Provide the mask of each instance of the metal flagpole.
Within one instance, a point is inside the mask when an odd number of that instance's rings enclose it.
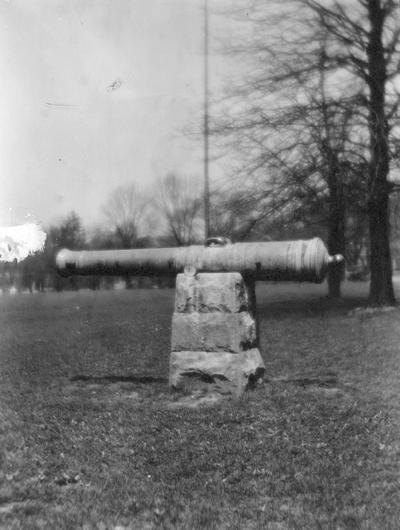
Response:
[[[205,232],[205,240],[210,236],[210,201],[209,178],[209,124],[208,93],[209,89],[208,84],[208,45],[209,33],[208,10],[208,0],[204,0],[204,210]]]

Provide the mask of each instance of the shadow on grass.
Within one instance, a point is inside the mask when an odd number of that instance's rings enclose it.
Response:
[[[339,384],[339,380],[337,374],[329,371],[323,374],[305,374],[294,377],[292,376],[281,376],[269,378],[264,378],[264,382],[269,383],[292,384],[297,385],[304,388],[308,386],[313,386],[329,388],[335,388]]]
[[[359,297],[352,297],[336,299],[332,299],[328,297],[320,297],[306,301],[302,300],[284,300],[276,302],[261,300],[257,305],[257,310],[259,315],[270,315],[277,319],[283,319],[296,316],[306,317],[315,317],[316,315],[331,314],[333,315],[346,313],[356,308],[367,306],[367,299]]]
[[[93,383],[101,383],[105,384],[110,383],[126,382],[146,384],[159,383],[167,383],[168,379],[165,377],[157,377],[146,375],[116,375],[111,375],[98,376],[84,375],[76,375],[70,378],[70,382],[81,381]]]

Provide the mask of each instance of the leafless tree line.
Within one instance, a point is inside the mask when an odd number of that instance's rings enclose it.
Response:
[[[362,227],[368,227],[367,247],[371,272],[370,301],[372,305],[393,304],[392,265],[389,240],[390,230],[389,198],[396,189],[396,185],[390,178],[390,170],[398,165],[399,151],[399,120],[400,10],[398,2],[391,0],[288,0],[273,1],[249,0],[234,3],[225,14],[238,21],[238,32],[231,31],[231,41],[223,44],[225,54],[244,71],[228,88],[225,97],[214,105],[214,132],[223,145],[237,153],[237,177],[251,182],[253,192],[264,206],[260,215],[285,222],[313,217],[315,221],[326,225],[328,246],[331,253],[343,253],[350,257],[357,247],[348,237],[359,232],[359,241],[363,240]],[[330,292],[333,297],[340,294],[341,271],[330,277]]]
[[[42,290],[48,288],[59,290],[81,288],[97,288],[101,285],[112,286],[114,280],[96,277],[62,279],[55,269],[55,254],[60,248],[79,249],[109,249],[200,244],[204,242],[204,226],[202,206],[202,190],[198,179],[169,174],[159,181],[150,192],[140,192],[133,183],[116,188],[99,211],[99,223],[96,229],[88,231],[78,215],[72,212],[57,224],[47,228],[47,239],[44,252],[29,257],[20,264],[9,264],[0,269],[0,288],[7,289],[14,285],[23,288]],[[289,211],[274,218],[262,218],[262,204],[250,194],[234,190],[230,193],[216,193],[212,195],[211,224],[214,235],[223,235],[235,242],[245,240],[279,240],[317,236],[325,237],[326,229],[323,223],[316,224],[315,220],[320,218],[319,214],[320,206],[303,203],[303,216],[297,221]],[[349,268],[357,264],[366,242],[365,223],[354,217],[348,224],[346,237]],[[400,225],[399,220],[400,200],[396,194],[392,199],[391,218],[392,228],[392,245],[400,257]],[[128,288],[133,286],[132,279],[127,276],[125,283]]]
[[[149,235],[163,245],[180,246],[204,242],[203,188],[201,179],[184,175],[170,173],[157,180],[147,191],[140,191],[136,185],[132,183],[119,187],[112,193],[102,209],[107,224],[100,230],[106,242],[105,233],[111,233],[121,248],[132,248],[140,244],[141,237]],[[248,199],[242,190],[232,190],[228,193],[214,190],[211,199],[210,224],[212,234],[228,237],[236,242],[248,238],[255,224],[254,219],[257,215],[255,202]]]
[[[211,109],[210,131],[221,150],[232,158],[231,170],[222,188],[212,190],[210,219],[212,235],[225,235],[236,241],[244,239],[284,239],[317,235],[326,236],[330,253],[345,253],[348,266],[357,263],[363,251],[367,255],[371,277],[369,302],[373,305],[393,304],[395,300],[392,281],[392,259],[390,241],[397,237],[398,185],[390,176],[399,165],[400,143],[399,113],[400,93],[400,8],[396,0],[237,0],[223,14],[238,22],[238,30],[230,32],[231,39],[221,36],[223,51],[233,66],[235,81],[230,81],[224,96],[215,101]],[[151,241],[158,245],[184,245],[203,241],[204,225],[200,179],[171,174],[159,180],[150,192],[144,193],[130,184],[115,191],[103,207],[107,225],[90,238],[90,245],[105,248],[146,246]],[[338,269],[328,278],[331,297],[339,296],[342,271]],[[66,238],[58,231],[58,244]]]

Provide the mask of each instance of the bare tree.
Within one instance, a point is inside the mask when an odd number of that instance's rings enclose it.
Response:
[[[391,0],[359,0],[346,5],[343,1],[332,1],[328,7],[321,2],[313,0],[302,0],[303,5],[308,6],[328,33],[332,44],[330,52],[327,56],[327,62],[331,69],[344,68],[363,83],[365,88],[364,97],[358,102],[367,119],[367,128],[369,135],[368,154],[367,200],[369,224],[369,240],[371,280],[369,301],[373,305],[395,304],[395,299],[392,281],[392,266],[389,237],[389,195],[393,188],[389,182],[391,129],[397,117],[399,99],[397,94],[390,95],[393,79],[398,73],[399,56],[398,49],[400,32],[399,28],[398,5]]]
[[[165,221],[167,226],[167,234],[172,237],[178,246],[185,245],[189,245],[200,238],[201,228],[201,209],[202,205],[201,192],[198,180],[176,175],[175,173],[169,173],[157,183],[157,189],[155,201],[156,205]]]
[[[110,226],[114,230],[122,248],[130,248],[135,247],[140,235],[146,226],[148,209],[149,205],[143,193],[139,192],[134,184],[127,185],[118,187],[111,195],[106,203],[103,207],[103,211]]]
[[[358,135],[354,138],[354,128],[359,117],[355,105],[360,89],[343,99],[330,85],[330,73],[326,64],[328,37],[326,29],[318,23],[311,28],[306,18],[294,28],[289,39],[279,35],[276,40],[267,39],[269,46],[265,44],[265,26],[269,24],[268,13],[264,4],[253,3],[252,20],[255,30],[252,35],[252,42],[232,47],[231,52],[248,55],[249,50],[258,52],[258,57],[252,69],[243,85],[230,89],[230,99],[241,100],[233,114],[229,111],[217,125],[216,132],[221,133],[234,145],[244,162],[240,167],[239,174],[250,175],[253,187],[253,195],[258,195],[262,208],[258,208],[262,224],[268,217],[272,226],[276,226],[277,222],[297,222],[314,220],[316,224],[322,224],[327,227],[328,249],[332,254],[345,253],[345,241],[346,189],[357,180],[359,174],[356,170],[365,160],[362,150],[353,140],[359,141]],[[328,281],[330,297],[340,297],[340,287],[343,271],[339,266],[330,271]],[[278,51],[273,53],[275,45]],[[246,95],[246,102],[241,101]]]
[[[265,203],[272,213],[286,209],[295,213],[296,200],[300,206],[313,197],[327,205],[328,243],[331,251],[342,251],[346,199],[349,195],[348,190],[357,190],[366,206],[369,219],[371,284],[369,301],[373,305],[394,304],[389,243],[388,198],[393,187],[388,181],[390,150],[395,138],[399,99],[393,80],[398,71],[399,57],[399,16],[396,2],[389,0],[298,0],[283,2],[273,8],[264,2],[248,0],[245,10],[236,10],[235,14],[250,22],[252,29],[240,43],[230,46],[233,56],[250,56],[250,66],[245,79],[230,92],[229,107],[237,110],[232,113],[225,105],[222,132],[229,138],[245,161],[246,171],[254,180],[256,191],[271,199]],[[331,289],[337,289],[337,277]]]
[[[125,249],[132,248],[139,246],[140,235],[146,226],[149,203],[144,194],[139,192],[134,184],[132,183],[119,187],[112,193],[107,202],[103,207],[103,211],[110,226],[114,232],[115,236],[121,247]],[[132,288],[132,280],[130,276],[126,274],[125,279],[127,289]]]
[[[81,219],[75,212],[71,212],[62,220],[60,224],[51,226],[47,231],[48,236],[46,240],[44,255],[35,256],[36,260],[43,261],[44,269],[49,275],[53,285],[57,291],[68,288],[78,289],[81,282],[78,277],[73,277],[66,279],[62,278],[57,272],[55,264],[55,256],[58,250],[65,248],[77,250],[85,248],[86,242],[86,234]]]
[[[228,238],[235,242],[251,239],[254,228],[260,216],[259,209],[260,205],[258,199],[251,192],[247,193],[244,190],[226,189],[213,190],[212,201],[210,207],[210,234],[216,236],[223,236]]]

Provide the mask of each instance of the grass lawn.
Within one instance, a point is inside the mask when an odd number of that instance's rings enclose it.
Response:
[[[0,528],[101,529],[347,529],[400,529],[400,341],[399,310],[372,313],[351,311],[363,303],[368,285],[347,283],[343,301],[333,304],[325,299],[326,286],[290,285],[260,285],[257,292],[262,350],[266,365],[266,381],[239,400],[208,408],[170,408],[176,398],[167,388],[170,329],[174,294],[172,290],[145,290],[1,296],[0,308]]]

